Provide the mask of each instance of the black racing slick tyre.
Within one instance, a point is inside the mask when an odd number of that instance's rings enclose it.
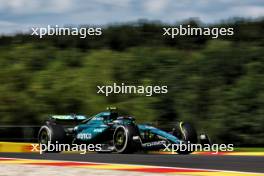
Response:
[[[63,127],[59,125],[45,125],[41,127],[38,134],[38,140],[41,148],[41,145],[43,145],[42,148],[43,149],[42,152],[49,153],[57,153],[62,152],[56,148],[56,144],[63,144],[65,140],[66,136],[65,132]]]
[[[180,139],[183,143],[182,142],[183,146],[185,143],[186,145],[191,144],[197,144],[198,141],[196,129],[190,124],[185,122],[180,122],[178,123],[177,123],[175,131],[174,130],[173,135]],[[193,152],[190,148],[185,149],[187,150],[177,150],[177,153],[182,154],[189,154]]]
[[[116,152],[119,153],[133,153],[139,150],[141,145],[139,138],[140,138],[139,131],[137,127],[138,126],[130,125],[120,125],[115,129],[113,137],[113,144]]]

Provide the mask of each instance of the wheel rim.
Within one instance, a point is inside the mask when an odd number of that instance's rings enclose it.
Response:
[[[40,143],[43,144],[48,144],[49,138],[49,136],[46,130],[43,130],[40,135]]]
[[[121,129],[117,131],[115,136],[114,139],[115,148],[118,150],[120,150],[124,147],[126,140],[126,135],[124,130],[122,129]]]

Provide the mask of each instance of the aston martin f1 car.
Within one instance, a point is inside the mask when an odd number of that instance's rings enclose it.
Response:
[[[132,116],[120,116],[115,108],[108,108],[107,111],[99,113],[89,118],[81,115],[52,115],[39,130],[38,139],[40,144],[56,144],[60,143],[65,144],[101,144],[101,149],[99,152],[133,153],[139,151],[159,150],[163,149],[170,144],[175,144],[190,143],[195,144],[199,142],[202,143],[209,143],[209,138],[205,133],[198,136],[196,131],[191,124],[183,122],[177,122],[174,127],[169,131],[154,127],[148,124],[137,124]],[[188,150],[178,150],[178,154],[188,154],[193,151]]]

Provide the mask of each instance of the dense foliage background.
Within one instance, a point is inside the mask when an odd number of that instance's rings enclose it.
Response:
[[[235,35],[227,38],[212,39],[204,36],[180,37],[173,39],[162,37],[164,24],[145,21],[140,21],[136,23],[117,25],[111,25],[105,28],[102,36],[94,38],[90,37],[83,39],[70,36],[66,37],[56,36],[39,39],[26,34],[19,34],[15,36],[1,36],[0,41],[0,114],[2,124],[8,122],[13,124],[32,123],[39,124],[49,114],[62,114],[73,113],[90,115],[101,111],[110,105],[117,106],[124,113],[134,115],[138,121],[154,121],[152,122],[183,120],[193,122],[198,129],[207,131],[216,142],[230,142],[239,145],[264,145],[264,34],[264,20],[257,20],[253,21],[239,19],[212,26],[229,26],[235,28]],[[149,97],[137,95],[115,95],[106,97],[97,93],[96,85],[105,85],[113,82],[140,85],[168,85],[168,94],[156,95]],[[195,26],[203,25],[195,21],[189,21],[185,23]]]

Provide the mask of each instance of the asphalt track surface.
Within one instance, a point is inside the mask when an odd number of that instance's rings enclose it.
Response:
[[[55,154],[57,153],[43,154],[41,155],[37,153],[0,153],[0,157],[20,158],[27,159],[36,159],[55,160],[76,161],[89,162],[112,163],[132,164],[161,166],[174,167],[199,168],[206,169],[223,170],[236,171],[251,172],[255,172],[264,173],[264,156],[239,156],[199,155],[170,155],[148,154],[113,154],[91,153],[83,155],[79,154],[71,154],[73,153],[65,154]]]

